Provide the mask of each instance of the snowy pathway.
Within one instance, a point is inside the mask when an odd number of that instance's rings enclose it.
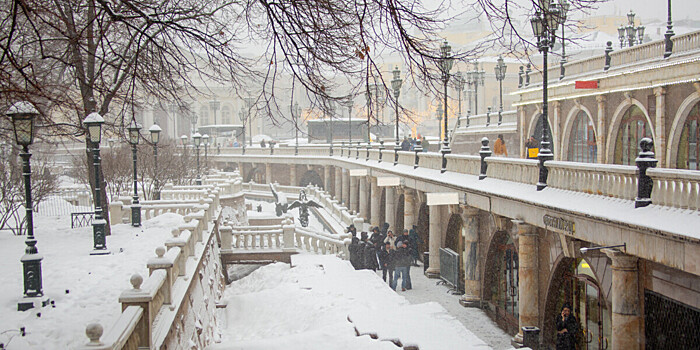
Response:
[[[444,285],[435,285],[440,280],[434,279],[428,279],[423,273],[423,266],[416,267],[411,267],[410,271],[413,290],[402,292],[397,292],[412,304],[418,304],[433,301],[438,303],[448,311],[452,316],[456,318],[469,330],[495,350],[512,349],[510,342],[512,337],[499,328],[481,309],[475,308],[466,308],[459,304],[459,295],[453,295],[449,292],[449,288]],[[378,273],[381,279],[381,270]]]

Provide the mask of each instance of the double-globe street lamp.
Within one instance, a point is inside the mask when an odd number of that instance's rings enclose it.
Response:
[[[461,71],[460,73],[459,71],[454,74],[454,88],[457,90],[458,94],[458,113],[456,123],[457,128],[461,127],[460,126],[460,122],[461,114],[462,113],[461,108],[462,92],[464,89],[466,81]]]
[[[135,119],[133,119],[128,127],[128,140],[132,147],[133,171],[133,185],[134,193],[131,208],[132,226],[137,227],[141,226],[141,204],[140,206],[137,185],[137,147],[139,142],[141,126],[136,123]]]
[[[43,289],[41,263],[43,256],[38,253],[37,244],[33,229],[33,206],[31,194],[31,174],[29,146],[33,143],[34,129],[34,120],[39,114],[35,107],[27,101],[21,101],[12,105],[5,114],[12,119],[16,143],[23,148],[20,155],[22,159],[25,195],[25,214],[27,229],[27,235],[25,253],[20,260],[23,266],[23,274],[24,290],[23,297],[18,303],[18,311],[25,311],[36,306],[35,302],[39,302],[41,306],[46,306],[50,300],[43,295]]]
[[[395,100],[395,145],[394,149],[395,153],[394,160],[394,165],[398,165],[398,152],[401,148],[399,144],[399,104],[398,99],[400,94],[400,90],[402,85],[402,80],[400,77],[400,71],[397,65],[392,72],[393,74],[393,78],[391,82],[394,94]]]
[[[636,15],[631,9],[627,15],[628,23],[627,25],[621,25],[618,28],[618,38],[620,42],[620,46],[621,48],[625,46],[625,41],[627,41],[626,45],[629,47],[633,47],[636,44],[642,44],[645,27],[641,24],[635,28],[634,23],[634,19]],[[565,19],[565,12],[563,15],[563,19]]]
[[[561,18],[562,34],[561,42],[562,48],[562,57],[560,61],[560,75],[559,79],[562,80],[565,76],[565,65],[567,62],[565,50],[565,23],[567,16],[568,11],[570,8],[570,4],[565,0],[559,0],[559,6]],[[640,41],[641,44],[641,38]]]
[[[196,167],[197,172],[196,177],[196,185],[201,185],[202,183],[200,175],[200,171],[199,152],[199,148],[201,143],[202,135],[198,132],[196,132],[192,137],[193,141],[196,151]]]
[[[538,49],[543,55],[543,84],[542,129],[543,133],[538,156],[539,162],[539,180],[537,184],[537,190],[539,191],[547,187],[547,182],[548,170],[545,166],[545,162],[553,159],[553,155],[548,137],[549,132],[548,117],[548,96],[547,91],[548,79],[547,56],[548,50],[553,47],[556,37],[556,32],[562,20],[561,13],[556,3],[549,0],[539,0],[538,7],[531,21],[533,32],[537,39],[537,45]]]
[[[95,191],[94,198],[95,213],[92,225],[93,227],[93,251],[89,254],[94,255],[102,255],[109,254],[106,245],[105,229],[106,225],[106,221],[103,216],[103,209],[101,203],[101,197],[100,158],[99,151],[100,153],[101,128],[104,121],[103,117],[97,112],[92,112],[82,121],[87,130],[89,140],[92,144],[93,152],[94,182]]]
[[[149,129],[151,140],[152,145],[153,143],[154,163],[154,191],[153,198],[159,201],[160,197],[159,186],[158,180],[159,174],[158,175],[157,145],[159,141],[159,137],[162,130],[157,124],[153,124]]]
[[[448,91],[447,89],[449,80],[450,72],[453,66],[454,60],[451,53],[451,47],[446,40],[440,48],[440,53],[441,53],[439,65],[442,74],[442,78],[444,86],[444,137],[441,149],[442,157],[442,161],[441,174],[446,171],[447,160],[446,155],[451,153],[448,137]]]
[[[499,82],[499,102],[498,121],[498,125],[501,125],[502,121],[503,102],[502,95],[502,84],[506,74],[507,66],[504,62],[503,58],[500,55],[494,68],[496,78]]]

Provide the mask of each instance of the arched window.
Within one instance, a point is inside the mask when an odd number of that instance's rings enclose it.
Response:
[[[647,137],[652,138],[651,130],[644,115],[643,111],[636,106],[632,106],[624,114],[622,120],[616,139],[614,159],[614,164],[634,165],[639,151],[639,143],[642,138]]]
[[[542,139],[543,132],[542,123],[542,115],[538,115],[537,118],[536,124],[533,136],[537,142],[538,148]],[[549,118],[548,121],[548,140],[550,143],[550,148],[553,152],[554,148],[553,145],[552,130],[551,125],[549,122]]]
[[[595,132],[592,121],[584,111],[579,111],[574,121],[570,135],[568,149],[568,160],[578,162],[595,163],[597,159],[597,148]]]
[[[227,106],[223,106],[222,111],[222,124],[231,124],[231,117],[230,108]]]
[[[700,101],[691,110],[686,120],[684,127],[682,131],[679,145],[677,163],[676,167],[680,169],[700,170],[700,162],[698,158],[700,155]]]

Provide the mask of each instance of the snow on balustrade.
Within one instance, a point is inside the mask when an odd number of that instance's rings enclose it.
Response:
[[[582,163],[559,161],[548,161],[546,164],[549,170],[548,184],[550,187],[610,197],[630,200],[634,200],[637,190],[637,168],[633,166]]]
[[[696,171],[675,169],[659,168],[647,169],[647,175],[653,179],[652,203],[677,208],[695,210],[700,210],[700,172]]]

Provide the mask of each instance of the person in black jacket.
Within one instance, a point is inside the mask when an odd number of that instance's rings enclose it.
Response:
[[[348,247],[349,255],[349,259],[352,266],[357,270],[361,268],[361,264],[362,256],[360,253],[360,242],[357,237],[353,235],[351,243]]]
[[[377,254],[377,250],[374,245],[370,242],[365,242],[363,258],[364,258],[364,268],[369,270],[376,271],[379,265]]]
[[[375,227],[372,228],[372,233],[369,239],[371,243],[376,245],[382,241],[381,236],[381,234],[379,229],[380,228],[375,226]]]
[[[556,345],[556,350],[576,350],[576,336],[579,330],[579,326],[576,317],[571,312],[571,306],[567,303],[565,303],[562,308],[561,314],[556,318],[556,328],[557,332]]]
[[[407,246],[407,242],[399,241],[397,244],[397,248],[394,257],[395,268],[395,272],[394,277],[390,285],[394,291],[397,286],[398,279],[402,277],[402,291],[406,291],[407,289],[411,289],[411,285],[409,271],[410,266],[411,262],[410,254],[409,250]]]
[[[393,280],[394,264],[394,250],[391,246],[391,243],[385,242],[378,254],[379,260],[381,266],[382,272],[382,277],[385,282],[387,282],[387,273],[389,277],[388,282],[391,284]]]
[[[409,232],[407,229],[403,229],[403,234],[398,236],[395,241],[395,246],[398,247],[399,247],[399,243],[403,241],[407,244],[407,247],[410,244],[409,239]]]

